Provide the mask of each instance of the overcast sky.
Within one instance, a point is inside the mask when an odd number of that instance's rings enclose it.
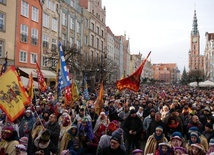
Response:
[[[126,35],[130,38],[130,50],[131,54],[136,54],[140,51],[145,57],[149,51],[153,51],[150,56],[152,63],[177,63],[178,67],[182,73],[185,66],[188,71],[188,52],[190,48],[190,35],[192,28],[193,19],[194,13],[194,9],[196,9],[201,45],[200,52],[203,56],[205,47],[205,32],[214,33],[214,0],[102,0],[103,6],[106,6],[106,25],[110,27],[112,31],[115,35],[123,35],[126,31]]]

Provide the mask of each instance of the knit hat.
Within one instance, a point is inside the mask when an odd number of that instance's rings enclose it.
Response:
[[[2,131],[3,135],[2,133],[2,138],[5,139],[10,138],[13,134],[14,130],[15,130],[13,126],[7,126],[3,128]]]
[[[155,112],[157,111],[153,108],[151,109],[150,110],[150,114],[151,112]]]
[[[185,148],[181,147],[174,147],[174,149],[173,147],[174,151],[178,151],[177,150],[181,153],[186,154],[187,152],[187,150]]]
[[[69,151],[70,150],[63,150],[60,155],[66,155]]]
[[[163,127],[161,126],[157,126],[155,130],[159,130],[163,132]]]
[[[211,123],[207,123],[206,122],[205,127],[207,127],[211,129],[213,129],[213,124]]]
[[[134,155],[138,153],[143,153],[143,151],[139,149],[136,149],[132,151],[132,155]]]
[[[173,133],[171,137],[171,141],[173,139],[177,139],[182,140],[182,138],[183,138],[181,133],[177,131],[173,132]]]
[[[171,148],[171,145],[170,144],[166,142],[161,142],[163,143],[159,143],[159,146],[168,146],[166,147]]]
[[[50,134],[47,130],[43,132],[42,133],[40,139],[43,141],[48,142],[50,139]]]
[[[198,133],[196,132],[191,132],[190,135],[190,137],[194,137],[198,138]]]
[[[120,144],[122,140],[123,130],[122,128],[119,128],[112,133],[112,138],[110,139],[113,139],[119,142]]]
[[[205,107],[204,110],[205,111],[206,111],[210,112],[210,108],[209,107]]]
[[[111,121],[108,125],[107,129],[109,132],[113,132],[118,128],[117,125],[112,122]]]
[[[203,151],[204,151],[204,146],[203,148],[202,144],[196,143],[195,144],[191,144],[192,147],[195,147]]]
[[[209,142],[209,146],[214,146],[214,138],[211,138]]]
[[[189,128],[188,133],[190,134],[192,132],[197,132],[198,134],[198,130],[199,131],[197,127],[193,126],[194,127]]]
[[[136,110],[135,109],[131,109],[130,112],[130,114],[135,114],[136,112]]]
[[[77,130],[77,125],[76,124],[72,124],[71,127],[72,128],[76,128]]]
[[[26,147],[22,144],[19,144],[15,146],[15,148],[20,150],[23,151],[27,151]]]
[[[19,140],[20,144],[22,144],[27,147],[28,143],[28,138],[26,137],[21,137]]]

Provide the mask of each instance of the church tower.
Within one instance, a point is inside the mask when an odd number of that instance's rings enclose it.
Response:
[[[198,28],[198,22],[196,14],[196,10],[194,10],[194,14],[193,21],[192,29],[190,37],[190,43],[189,60],[189,71],[198,70],[199,70],[203,71],[204,63],[204,56],[200,55],[200,36]]]

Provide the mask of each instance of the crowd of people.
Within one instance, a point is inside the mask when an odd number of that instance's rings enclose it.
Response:
[[[46,93],[37,95],[34,102],[27,107],[24,114],[20,118],[13,122],[9,122],[2,111],[0,117],[1,125],[0,155],[121,155],[183,155],[187,154],[192,155],[214,155],[214,130],[213,126],[214,122],[214,90],[210,89],[206,89],[192,88],[187,86],[169,85],[143,86],[138,92],[134,92],[127,90],[120,92],[113,86],[107,86],[103,97],[104,101],[101,112],[97,114],[95,108],[97,93],[90,94],[90,100],[85,101],[81,93],[79,99],[71,105],[66,105],[63,98],[56,102],[54,96],[53,91],[50,90]]]

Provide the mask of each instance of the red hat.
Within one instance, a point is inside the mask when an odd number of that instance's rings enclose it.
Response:
[[[118,128],[117,124],[116,124],[112,122],[111,121],[108,125],[107,130],[111,132],[113,132]]]

